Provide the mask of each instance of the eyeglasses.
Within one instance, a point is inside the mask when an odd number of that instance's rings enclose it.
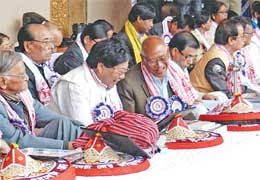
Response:
[[[253,32],[244,32],[244,34],[243,32],[244,36],[252,36],[253,34]]]
[[[168,53],[166,54],[154,59],[151,59],[143,55],[141,55],[147,64],[151,66],[157,65],[159,62],[167,62],[169,58],[169,54]]]
[[[48,40],[42,40],[44,41],[34,39],[30,41],[38,42],[44,45],[45,47],[50,46],[54,46],[54,41]]]
[[[183,52],[182,53],[179,49],[180,54],[186,59],[184,60],[192,60],[192,61],[197,59],[198,57],[198,55],[184,55]]]
[[[123,69],[118,69],[115,67],[111,68],[120,76],[126,73],[129,69],[129,68],[124,69],[122,68]]]
[[[228,11],[221,11],[219,12],[215,12],[218,14],[228,14]]]
[[[245,38],[245,33],[235,36],[230,36],[233,38],[231,39],[237,40],[238,38],[243,39]]]
[[[18,75],[7,74],[3,76],[16,77],[23,80],[28,78],[28,75],[25,73]]]

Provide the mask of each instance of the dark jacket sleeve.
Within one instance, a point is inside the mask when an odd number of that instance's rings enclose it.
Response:
[[[154,24],[154,26],[150,29],[148,33],[149,35],[153,35],[162,36],[163,32],[163,27],[161,21],[160,23]]]
[[[208,81],[212,87],[214,91],[221,91],[225,93],[229,97],[231,97],[231,94],[228,92],[227,87],[226,78],[227,80],[227,74],[225,64],[218,58],[213,58],[215,59],[210,60],[206,66],[205,69],[205,76]],[[245,86],[242,86],[242,93],[248,93],[253,92]]]
[[[58,58],[55,62],[54,67],[54,71],[62,75],[65,74],[71,70],[75,68],[80,66],[86,60],[83,60],[83,56],[79,47],[74,43],[65,53],[58,57]]]
[[[117,85],[117,90],[120,98],[123,105],[123,109],[129,112],[136,112],[135,106],[136,107],[134,96],[133,89],[132,91],[132,86],[128,84],[129,83],[125,80],[121,80]]]
[[[219,58],[215,58],[211,60],[210,60],[206,66],[205,69],[205,76],[208,81],[212,87],[214,91],[223,91],[223,92],[227,93],[226,76],[226,68],[224,63]]]

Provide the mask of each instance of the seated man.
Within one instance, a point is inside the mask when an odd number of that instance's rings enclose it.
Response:
[[[54,40],[52,35],[46,26],[42,24],[26,24],[20,29],[18,33],[19,51],[21,52],[23,61],[25,62],[26,72],[29,78],[29,89],[33,97],[38,100],[45,105],[50,101],[50,89],[53,84],[59,76],[59,75],[49,69],[46,63],[50,59],[52,54],[54,50]]]
[[[219,102],[215,101],[202,101],[205,100],[214,100],[221,99],[226,100],[227,98],[224,93],[218,92],[213,92],[209,94],[207,93],[201,93],[196,90],[191,84],[189,74],[187,69],[195,59],[196,59],[200,52],[200,47],[199,43],[195,37],[189,32],[182,31],[176,34],[171,40],[169,44],[169,49],[171,57],[170,67],[169,68],[169,72],[172,76],[174,80],[172,86],[173,90],[177,96],[179,96],[181,100],[189,105],[195,105],[202,109],[203,109],[203,105],[208,108],[212,108],[210,106],[214,106]]]
[[[2,137],[6,142],[19,144],[20,148],[25,148],[29,147],[42,148],[65,149],[72,149],[72,141],[80,135],[81,133],[80,125],[77,124],[72,120],[66,117],[53,112],[48,109],[36,100],[33,99],[28,89],[28,77],[26,73],[24,64],[21,55],[12,51],[0,51],[0,103],[0,120],[1,118],[0,130],[3,134]]]
[[[122,40],[125,44],[125,48],[127,52],[130,56],[129,63],[129,67],[131,67],[134,65],[139,63],[142,59],[140,55],[141,47],[142,42],[147,38],[147,34],[149,30],[153,27],[153,20],[156,16],[155,9],[151,4],[147,3],[136,3],[132,8],[128,16],[128,19],[125,24],[122,30],[118,33],[117,37]]]
[[[62,75],[79,66],[83,64],[86,60],[90,52],[92,47],[98,42],[107,39],[111,33],[111,30],[113,33],[113,26],[106,21],[104,20],[98,20],[93,23],[88,24],[84,29],[80,36],[80,40],[72,44],[62,55],[58,57],[54,64],[54,71],[57,72]]]
[[[116,39],[111,39],[109,40],[102,41],[94,45],[85,63],[73,70],[62,76],[52,88],[52,100],[50,104],[50,108],[79,121],[85,125],[92,124],[94,120],[104,119],[101,117],[105,114],[99,112],[105,108],[111,114],[107,118],[112,117],[114,111],[122,110],[122,105],[115,86],[117,82],[124,78],[125,73],[128,69],[128,57],[126,52],[121,45]]]
[[[139,64],[135,66],[126,74],[126,78],[118,83],[118,92],[120,97],[123,104],[124,110],[128,111],[142,114],[150,117],[156,120],[158,119],[155,117],[151,117],[149,113],[146,109],[146,104],[149,103],[148,99],[153,96],[159,96],[167,101],[171,97],[175,94],[175,95],[179,95],[176,90],[175,84],[175,80],[169,70],[170,66],[169,55],[168,47],[165,45],[163,40],[157,36],[149,36],[144,42],[142,46],[142,54],[143,61]],[[183,102],[191,104],[193,104],[186,101]],[[183,96],[178,96],[181,98]]]
[[[232,54],[236,51],[240,49],[244,46],[244,33],[243,26],[238,22],[234,20],[223,20],[219,25],[216,31],[215,38],[215,45],[212,46],[197,63],[193,69],[190,74],[191,81],[194,87],[200,92],[207,93],[215,91],[221,91],[229,96],[231,95],[227,87],[227,76],[229,64],[233,64],[233,58]],[[242,86],[242,93],[250,92],[246,86]]]
[[[156,29],[151,29],[150,34],[152,35],[156,35],[161,36],[164,40],[164,42],[168,45],[172,37],[177,33],[181,31],[191,31],[194,27],[194,21],[191,16],[187,15],[171,17],[169,18],[171,19],[168,23],[167,21],[167,26],[161,26],[164,27],[164,30],[161,30],[161,34],[158,30],[158,32],[156,32]]]
[[[251,44],[251,40],[253,35],[253,28],[250,19],[246,17],[240,16],[236,16],[231,18],[234,20],[236,20],[243,25],[244,31],[244,47],[240,50],[234,53],[237,55],[241,54],[243,56],[240,56],[242,61],[243,62],[240,62],[242,66],[241,69],[242,75],[240,76],[241,80],[241,83],[246,86],[250,89],[255,91],[258,93],[260,93],[260,86],[258,85],[257,78],[253,61],[255,58],[258,62],[260,57],[258,53],[254,51],[252,51],[250,44]]]

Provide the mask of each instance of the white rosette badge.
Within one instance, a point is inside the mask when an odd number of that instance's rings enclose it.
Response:
[[[178,96],[174,95],[169,99],[170,114],[171,113],[177,113],[185,110],[186,108],[187,110],[187,104],[181,101],[181,100]]]
[[[98,104],[93,111],[93,116],[94,122],[96,122],[100,120],[111,118],[113,117],[114,113],[114,112],[111,106],[107,104],[105,104],[102,102]]]
[[[164,98],[160,96],[150,96],[152,97],[148,98],[146,106],[146,114],[150,117],[154,119],[162,119],[166,117],[169,113],[170,110],[169,107],[168,101]]]

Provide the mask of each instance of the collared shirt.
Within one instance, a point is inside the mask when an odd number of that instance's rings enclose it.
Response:
[[[151,76],[157,88],[159,89],[160,95],[166,99],[170,98],[169,97],[168,91],[167,89],[168,81],[168,77],[166,74],[163,78],[163,81],[162,81],[158,78],[152,74],[151,75]]]
[[[97,82],[94,78],[86,64],[84,64],[63,75],[55,84],[52,89],[52,99],[49,106],[52,110],[56,111],[80,122],[85,125],[93,124],[93,111],[99,103],[103,102],[111,106],[114,111],[122,110],[122,104],[120,99],[118,95],[116,85],[112,88],[108,89],[102,84]]]
[[[258,27],[258,23],[256,18],[252,18],[251,22],[253,27],[253,29],[259,28]]]

